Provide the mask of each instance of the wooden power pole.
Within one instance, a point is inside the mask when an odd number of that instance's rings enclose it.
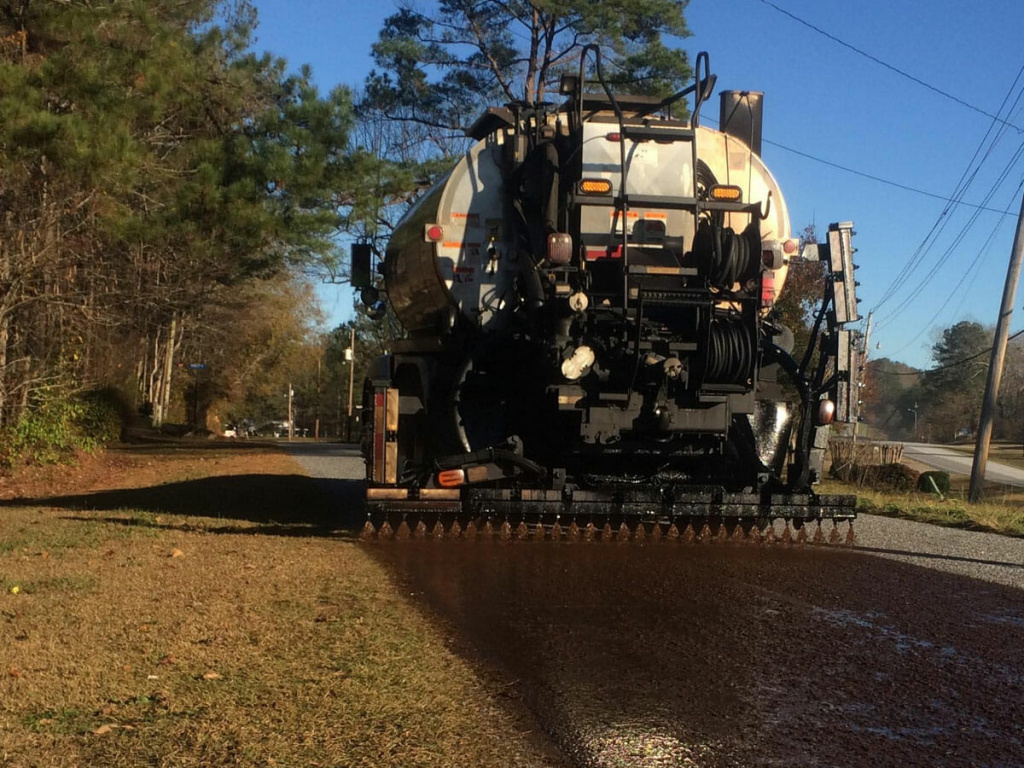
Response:
[[[999,388],[1007,345],[1009,327],[1024,254],[1024,197],[1022,197],[1021,208],[1006,278],[990,361],[986,386],[980,417],[969,488],[969,501],[979,502],[983,495],[983,485],[992,431],[994,410]]]

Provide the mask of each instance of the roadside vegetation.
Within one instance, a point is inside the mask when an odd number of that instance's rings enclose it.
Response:
[[[927,490],[917,490],[920,472],[904,465],[895,465],[896,472],[889,472],[881,479],[867,475],[866,479],[846,482],[833,478],[820,484],[818,490],[822,493],[852,493],[858,497],[858,512],[895,517],[951,527],[993,532],[1005,535],[1024,536],[1024,490],[995,483],[985,483],[985,501],[973,504],[968,502],[969,477],[961,475],[949,475],[949,489],[940,486],[940,494]]]

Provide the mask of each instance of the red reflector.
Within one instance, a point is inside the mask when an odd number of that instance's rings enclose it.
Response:
[[[427,240],[436,242],[441,240],[443,236],[443,228],[438,225],[431,225],[426,228],[425,236]]]
[[[771,272],[762,272],[761,307],[769,307],[773,305],[775,297],[774,276]]]
[[[783,249],[786,254],[791,254],[797,251],[797,241],[793,240],[786,240],[783,245]]]
[[[617,142],[621,141],[621,134],[618,132],[611,132],[606,135],[606,139],[613,142]]]
[[[438,473],[437,477],[437,481],[439,485],[445,488],[457,487],[465,482],[465,472],[461,469],[454,469],[452,470],[445,470]]]

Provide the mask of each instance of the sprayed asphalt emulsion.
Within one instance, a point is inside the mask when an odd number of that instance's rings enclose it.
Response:
[[[543,542],[391,541],[367,545],[420,604],[449,629],[456,647],[501,677],[509,696],[520,699],[572,762],[581,766],[1024,766],[1024,542],[874,518],[857,522],[862,549],[724,544],[604,544]],[[917,529],[927,532],[927,548],[909,543]]]

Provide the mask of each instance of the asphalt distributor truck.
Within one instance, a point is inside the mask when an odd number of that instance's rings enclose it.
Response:
[[[806,355],[792,357],[793,333],[774,319],[772,309],[801,243],[792,235],[784,194],[760,157],[761,93],[729,91],[721,94],[719,131],[700,125],[701,110],[715,87],[706,52],[697,56],[694,84],[667,99],[615,93],[604,77],[597,50],[590,50],[595,78],[586,82],[587,68],[559,83],[563,105],[517,103],[487,110],[467,133],[476,142],[449,172],[419,198],[396,227],[379,265],[370,244],[353,246],[353,282],[368,303],[382,306],[379,282],[404,333],[371,367],[363,392],[362,443],[367,469],[365,536],[633,539],[776,537],[775,523],[784,521],[783,538],[839,540],[837,523],[854,519],[854,496],[815,494],[830,423],[855,421],[858,361],[854,332],[843,327],[857,320],[850,223],[833,224],[817,249],[827,279]],[[687,95],[694,99],[685,120],[671,113]]]

